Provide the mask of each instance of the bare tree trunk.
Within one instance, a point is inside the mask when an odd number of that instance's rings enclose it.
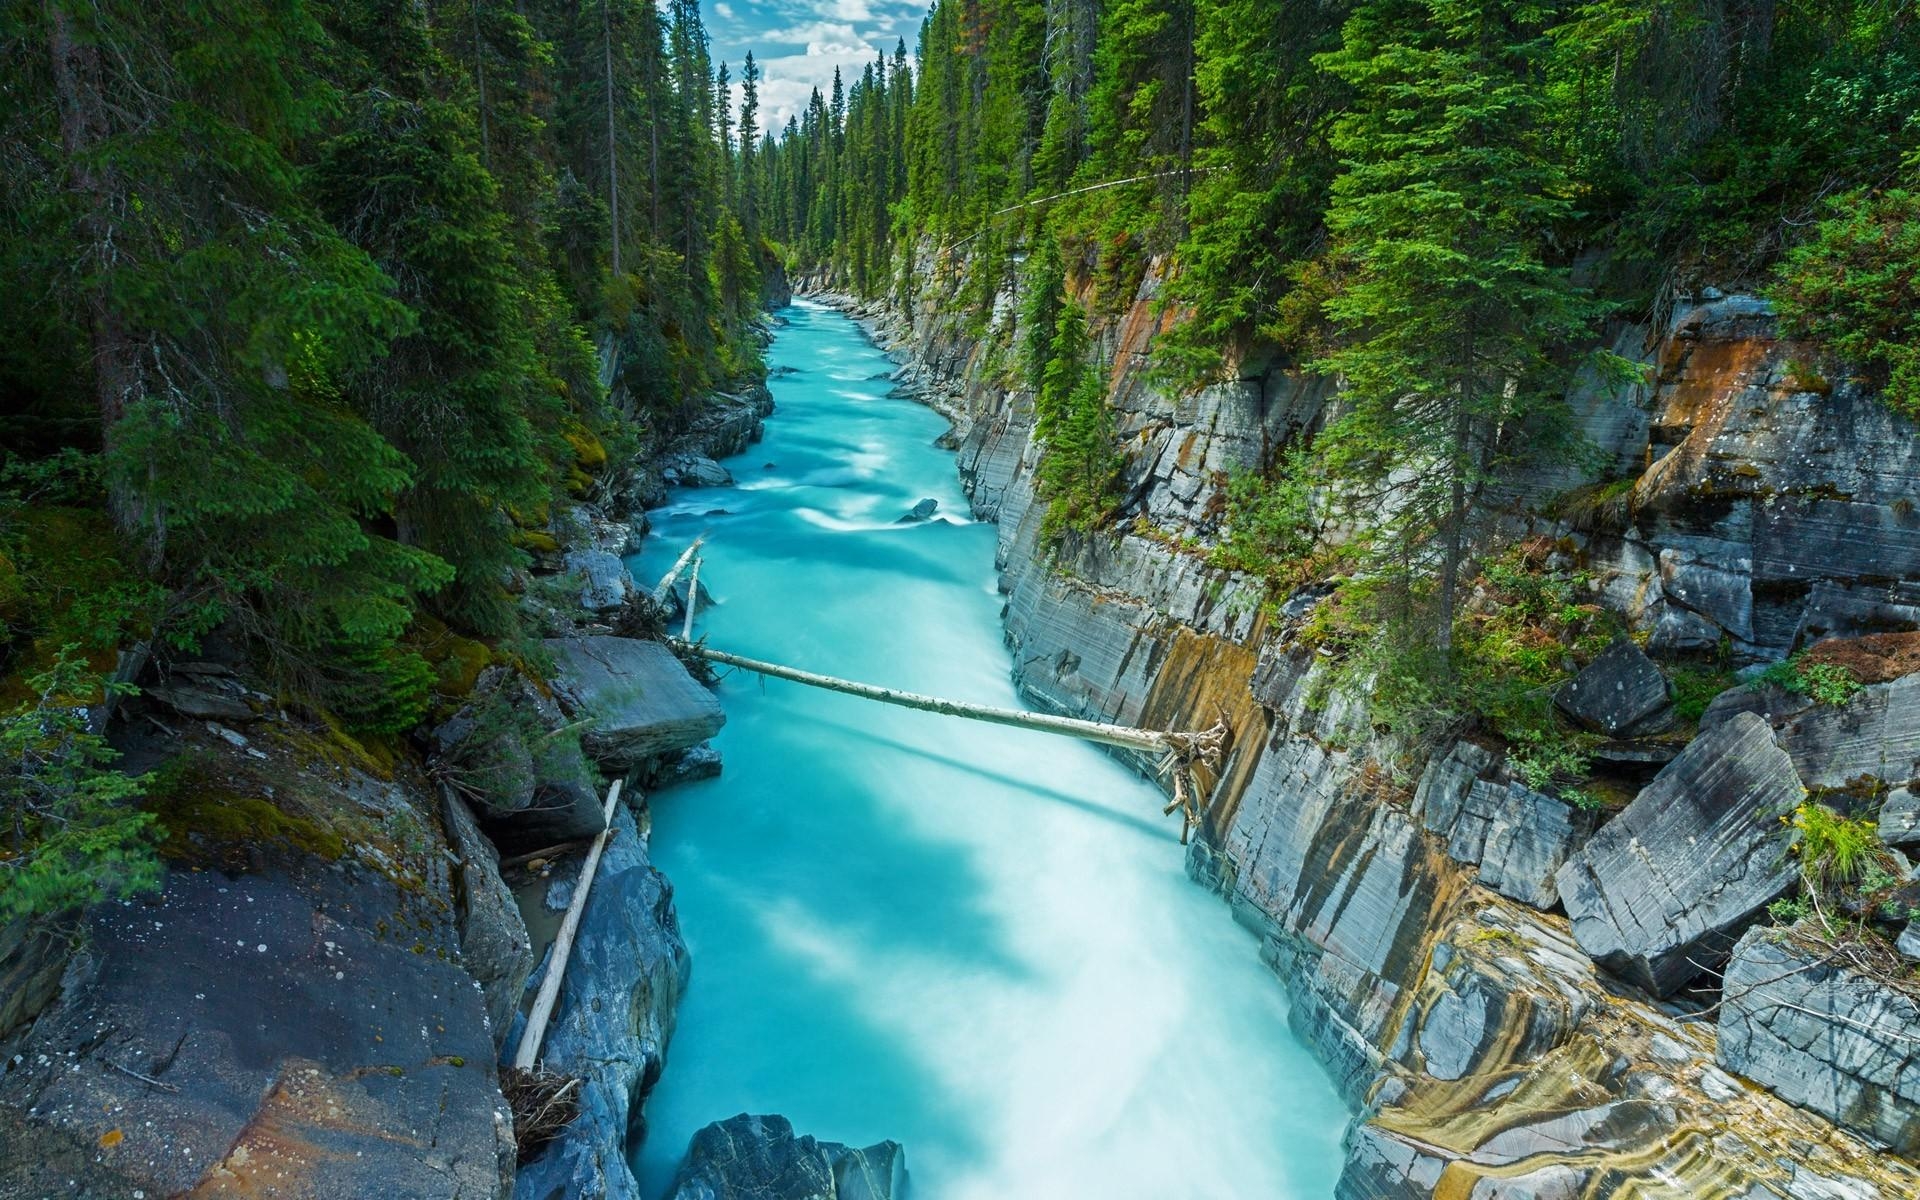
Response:
[[[475,67],[480,135],[483,163],[490,171],[492,167],[490,148],[489,123],[483,41],[481,33],[479,6],[480,0],[472,0],[471,9],[474,39]]]
[[[609,184],[611,267],[613,275],[617,277],[622,274],[621,235],[619,208],[618,159],[616,131],[616,113],[611,20],[610,10],[612,0],[602,0],[604,81],[606,91],[607,141]]]
[[[1450,678],[1452,671],[1453,631],[1457,606],[1458,577],[1465,554],[1465,527],[1467,500],[1466,462],[1471,426],[1470,413],[1463,397],[1454,416],[1452,433],[1449,507],[1444,538],[1444,554],[1440,587],[1438,622],[1436,645],[1443,657],[1443,669]]]
[[[109,278],[120,256],[116,215],[123,202],[120,184],[111,167],[98,161],[99,148],[109,131],[99,47],[76,38],[71,16],[58,0],[51,0],[46,9],[49,19],[49,48],[62,143],[70,169],[69,187],[82,201],[81,229],[87,242],[84,253],[96,274],[88,298],[91,352],[103,450],[111,455],[115,442],[115,427],[141,391],[137,342],[112,299]],[[143,521],[139,503],[118,483],[109,499],[114,518],[122,533],[139,534]],[[160,548],[156,524],[149,552],[157,560]]]

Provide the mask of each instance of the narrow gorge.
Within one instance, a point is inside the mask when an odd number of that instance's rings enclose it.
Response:
[[[0,21],[0,876],[0,1200],[1910,1200],[1920,1186],[1920,8],[1908,0],[1164,0],[36,0]]]

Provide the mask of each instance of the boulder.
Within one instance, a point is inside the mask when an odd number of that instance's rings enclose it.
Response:
[[[598,549],[569,551],[564,558],[565,571],[581,578],[580,605],[591,612],[605,612],[619,609],[625,602],[633,587],[630,576],[623,561],[613,553]]]
[[[1909,787],[1899,787],[1890,792],[1885,799],[1878,818],[1878,833],[1882,840],[1890,846],[1911,846],[1920,844],[1920,794]]]
[[[609,636],[548,640],[544,644],[556,662],[553,688],[570,715],[590,722],[581,742],[589,756],[611,771],[631,771],[656,755],[689,748],[715,735],[726,720],[719,702],[691,676],[663,643]]]
[[[1581,949],[1613,972],[1663,997],[1671,994],[1720,961],[1755,915],[1791,885],[1796,873],[1786,854],[1788,832],[1781,820],[1805,796],[1791,761],[1762,718],[1745,712],[1701,735],[1622,811],[1559,869],[1556,884]]]
[[[1912,959],[1920,959],[1920,919],[1909,923],[1896,942],[1896,950],[1906,957]]]
[[[933,498],[923,498],[915,504],[910,511],[897,520],[897,524],[918,523],[930,520],[938,510],[938,500]]]
[[[535,961],[531,940],[514,896],[501,877],[498,853],[480,830],[467,804],[444,785],[441,790],[443,824],[456,862],[452,873],[453,895],[462,962],[481,986],[496,1047],[502,1043]]]
[[[531,849],[598,833],[604,826],[599,784],[576,738],[557,735],[570,723],[558,704],[520,676],[501,668],[491,668],[480,677],[473,700],[431,734],[442,769],[461,781],[478,819],[495,841],[510,850]]]
[[[796,1134],[786,1117],[742,1114],[707,1126],[696,1133],[667,1200],[892,1200],[905,1194],[905,1155],[898,1142],[886,1141],[861,1149]]]
[[[1823,789],[1842,788],[1864,777],[1898,785],[1920,778],[1920,673],[1887,683],[1865,687],[1842,706],[1814,705],[1785,724],[1779,738],[1809,788]]]
[[[1627,640],[1616,641],[1554,695],[1559,708],[1583,726],[1612,737],[1637,736],[1658,732],[1672,723],[1672,708],[1668,681],[1648,656]]]
[[[1814,947],[1803,946],[1778,930],[1754,929],[1739,941],[1725,975],[1716,1057],[1722,1066],[1755,1082],[1789,1102],[1817,1112],[1909,1158],[1920,1157],[1920,1022],[1920,999],[1839,962]]]
[[[1519,783],[1498,783],[1475,779],[1444,824],[1448,806],[1436,804],[1426,808],[1425,828],[1446,838],[1449,857],[1460,863],[1479,866],[1478,881],[1497,892],[1543,910],[1552,908],[1559,902],[1556,873],[1585,836],[1587,825],[1566,802],[1532,790]]]
[[[260,715],[245,699],[245,689],[234,680],[212,677],[193,679],[178,675],[168,682],[145,685],[141,690],[142,695],[190,718],[238,723],[252,721]]]
[[[662,1067],[690,964],[673,905],[671,886],[650,864],[647,845],[627,807],[620,805],[590,893],[542,1051],[544,1066],[582,1078],[579,1116],[520,1169],[513,1192],[514,1200],[639,1200],[640,1192],[628,1162],[645,1128],[639,1108]]]
[[[648,785],[651,792],[679,785],[718,777],[722,773],[723,765],[721,753],[709,743],[702,743],[676,756],[665,759],[653,770]]]
[[[718,487],[731,486],[735,481],[729,471],[713,459],[703,454],[693,453],[681,453],[668,458],[662,465],[662,478],[670,485],[688,487]]]

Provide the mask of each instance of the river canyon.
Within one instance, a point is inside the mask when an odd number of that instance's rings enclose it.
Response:
[[[915,713],[737,673],[722,681],[724,774],[654,798],[653,860],[671,879],[694,967],[662,1079],[650,1097],[639,1174],[650,1195],[666,1187],[694,1130],[737,1109],[785,1114],[801,1130],[856,1144],[888,1137],[905,1143],[917,1198],[1075,1195],[1327,1197],[1337,1176],[1345,1107],[1287,1024],[1286,999],[1243,931],[1183,871],[1177,818],[1161,818],[1162,794],[1111,757],[1075,741]],[[787,309],[770,351],[776,409],[763,442],[726,461],[739,487],[679,490],[654,519],[635,577],[654,579],[695,535],[707,536],[701,585],[714,593],[696,632],[736,653],[960,700],[1016,706],[1001,630],[992,525],[970,521],[938,415],[892,392],[891,364],[848,317],[805,299]],[[924,497],[940,502],[930,521],[900,521]]]

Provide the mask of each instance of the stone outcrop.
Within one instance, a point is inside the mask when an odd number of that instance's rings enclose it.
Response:
[[[577,738],[564,735],[570,721],[555,701],[518,673],[502,667],[490,667],[479,676],[471,700],[432,732],[434,764],[441,775],[457,782],[489,836],[511,850],[532,849],[595,834],[604,826],[599,786]]]
[[[513,894],[500,875],[498,852],[482,833],[467,804],[444,785],[440,788],[442,820],[454,858],[451,885],[463,964],[481,986],[497,1046],[504,1039],[535,962],[531,940]]]
[[[591,637],[548,640],[545,644],[556,662],[554,689],[569,713],[590,723],[582,739],[586,752],[610,772],[635,770],[652,757],[694,746],[718,732],[726,717],[714,695],[697,683],[663,643],[607,636]]]
[[[861,1149],[797,1134],[785,1117],[742,1114],[701,1128],[694,1136],[667,1200],[894,1200],[905,1195],[905,1155],[898,1142],[886,1141]]]
[[[1626,738],[1657,732],[1673,722],[1669,683],[1658,667],[1633,642],[1622,640],[1615,642],[1555,693],[1555,704],[1581,725],[1614,738]]]
[[[169,844],[206,860],[176,861],[159,893],[87,911],[84,946],[67,965],[56,997],[0,1050],[0,1196],[230,1195],[380,1196],[403,1200],[498,1196],[511,1183],[515,1142],[496,1078],[486,996],[463,963],[463,939],[448,896],[448,847],[431,794],[417,778],[382,779],[361,768],[326,761],[274,722],[254,727],[258,759],[209,738],[193,743],[210,777],[228,788],[272,787],[277,806],[209,790],[181,798],[174,819],[182,830],[199,821],[208,833]],[[258,814],[240,841],[222,813]],[[135,745],[128,759],[145,762],[153,750]]]
[[[520,1171],[513,1193],[515,1200],[639,1200],[640,1194],[627,1160],[643,1133],[640,1105],[660,1073],[691,964],[674,913],[670,883],[650,864],[647,846],[628,808],[617,808],[610,837],[586,905],[541,1057],[546,1067],[582,1078],[579,1116]],[[506,1044],[517,1046],[518,1029]]]
[[[1879,815],[1877,831],[1884,842],[1891,846],[1910,847],[1920,843],[1920,793],[1911,788],[1902,786],[1888,793]]]
[[[1559,870],[1558,885],[1578,943],[1589,955],[1623,977],[1661,996],[1672,994],[1723,959],[1747,924],[1796,879],[1781,820],[1805,795],[1790,760],[1763,719],[1743,713],[1701,736]]]
[[[661,468],[663,480],[670,485],[685,487],[727,487],[735,483],[731,473],[713,459],[703,454],[689,452],[672,456],[664,460]]]
[[[1909,1158],[1920,1159],[1920,1030],[1920,992],[1873,978],[1817,946],[1802,944],[1777,931],[1754,930],[1740,941],[1725,972],[1717,1054],[1720,1065],[1757,1083],[1794,1104],[1820,1113]]]

